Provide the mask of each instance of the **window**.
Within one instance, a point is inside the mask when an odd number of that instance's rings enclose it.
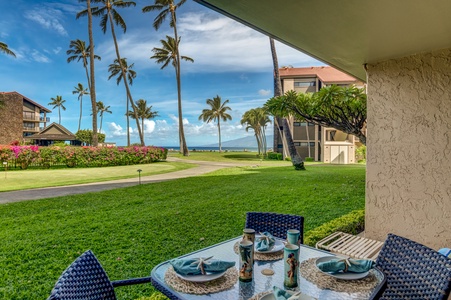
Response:
[[[293,122],[293,126],[297,127],[301,126],[301,122]]]
[[[24,111],[23,113],[23,117],[24,119],[33,120],[35,119],[35,113],[33,112],[28,112]]]
[[[301,88],[312,87],[316,86],[316,81],[314,80],[312,81],[295,81],[294,83],[294,87],[297,88]]]
[[[33,123],[28,122],[24,122],[23,125],[24,129],[33,129],[35,128],[35,124]]]

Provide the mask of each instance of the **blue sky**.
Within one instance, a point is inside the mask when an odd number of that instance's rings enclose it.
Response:
[[[273,95],[272,61],[268,37],[189,0],[178,11],[178,28],[181,39],[181,54],[193,58],[195,63],[182,63],[182,97],[185,134],[189,148],[216,143],[218,139],[216,125],[200,122],[197,117],[206,106],[206,99],[219,95],[223,100],[230,99],[232,120],[222,124],[222,140],[226,141],[253,135],[239,124],[244,111],[261,106]],[[67,63],[67,52],[71,40],[79,39],[88,41],[87,18],[75,19],[76,13],[84,9],[84,3],[73,0],[49,1],[33,0],[16,0],[12,1],[0,1],[0,40],[8,45],[18,58],[0,54],[0,91],[16,91],[50,109],[50,98],[62,95],[67,109],[61,113],[61,124],[75,133],[78,127],[79,101],[72,91],[79,82],[87,86],[83,65],[77,62]],[[161,47],[160,40],[173,33],[166,22],[157,32],[152,26],[156,13],[142,13],[142,8],[155,2],[150,1],[136,1],[136,7],[118,10],[127,24],[127,32],[116,29],[121,55],[126,58],[129,64],[134,63],[134,70],[138,73],[130,89],[134,100],[145,99],[154,111],[158,111],[159,116],[145,122],[145,141],[147,145],[166,146],[178,146],[177,94],[174,70],[171,65],[163,70],[151,59],[153,47]],[[116,59],[110,29],[104,35],[100,28],[100,18],[94,18],[95,53],[103,58],[95,63],[97,100],[109,106],[113,114],[105,114],[101,131],[106,134],[106,141],[126,145],[125,89],[121,83],[118,87],[115,79],[108,80],[108,66]],[[276,43],[280,66],[289,65],[296,67],[324,65],[304,54],[280,43]],[[82,129],[91,129],[90,97],[85,96],[83,100]],[[131,142],[139,142],[135,121],[130,120]],[[52,122],[58,122],[58,113],[56,108],[49,116]]]

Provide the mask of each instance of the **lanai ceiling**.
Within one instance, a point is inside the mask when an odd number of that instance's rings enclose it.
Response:
[[[274,38],[366,82],[366,75],[363,65],[367,63],[371,63],[439,49],[451,48],[451,0],[345,0],[341,1],[333,0],[285,0],[281,1],[269,0],[194,0]]]

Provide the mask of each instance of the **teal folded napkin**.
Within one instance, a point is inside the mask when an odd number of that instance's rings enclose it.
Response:
[[[257,239],[256,250],[259,251],[268,251],[275,243],[275,238],[268,232],[262,232],[264,233],[260,233],[260,235]]]
[[[301,292],[298,292],[294,294],[290,293],[289,293],[286,291],[277,287],[278,286],[274,286],[273,289],[273,294],[276,300],[286,300],[290,299],[291,300],[300,299],[301,295]]]
[[[328,261],[319,263],[317,265],[319,269],[325,272],[329,272],[333,273],[342,271],[347,272],[360,273],[368,271],[374,266],[375,262],[371,260],[344,259],[333,259]]]
[[[183,275],[200,275],[208,273],[218,273],[223,272],[235,265],[235,262],[212,259],[210,258],[200,258],[178,259],[174,259],[169,262],[173,267],[176,273]]]

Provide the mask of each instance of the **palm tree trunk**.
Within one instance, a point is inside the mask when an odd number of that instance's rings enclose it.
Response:
[[[143,133],[143,140],[144,138],[144,118],[142,118],[141,121],[141,126]]]
[[[172,19],[173,20],[174,36],[176,43],[176,52],[177,57],[176,70],[177,83],[178,95],[178,107],[179,127],[179,131],[180,149],[184,156],[189,156],[189,152],[187,147],[184,132],[182,112],[181,86],[180,69],[180,55],[178,45],[178,36],[176,24],[175,8],[172,3],[171,11]]]
[[[127,146],[130,146],[130,135],[129,128],[130,124],[128,123],[130,123],[129,119],[130,117],[128,113],[129,111],[129,99],[127,94],[126,96],[127,100],[126,107],[126,122],[127,130],[126,128],[127,132]]]
[[[311,157],[310,141],[309,134],[309,124],[307,120],[305,120],[306,122],[306,132],[308,147],[308,156]]]
[[[61,126],[61,117],[60,106],[58,106],[59,119],[59,123]]]
[[[283,118],[283,124],[284,136],[288,145],[288,151],[289,151],[292,163],[296,170],[305,170],[304,163],[302,159],[298,153],[293,140],[291,131],[287,118]],[[273,61],[274,73],[274,96],[276,97],[282,95],[282,89],[279,71],[278,62],[275,46],[274,40],[270,37],[270,44]]]
[[[96,98],[94,68],[94,43],[92,25],[92,13],[90,4],[92,0],[87,0],[88,22],[88,29],[90,48],[90,72],[91,76],[90,77],[91,81],[89,86],[90,90],[92,110],[92,128],[93,126],[92,135],[92,144],[95,148],[98,146],[97,123],[97,113]],[[89,79],[88,82],[89,85]]]
[[[121,70],[122,76],[128,97],[128,99],[132,107],[136,121],[136,123],[140,139],[141,145],[144,146],[144,141],[142,131],[140,127],[139,120],[137,113],[137,110],[132,98],[128,84],[126,77],[126,75],[122,63],[120,55],[116,37],[114,28],[113,17],[110,11],[108,11],[109,18],[111,30],[115,47],[115,49],[118,61],[121,68]]]
[[[80,105],[80,115],[79,120],[78,131],[80,131],[81,122],[82,116],[82,97],[83,96],[79,97]]]
[[[220,121],[218,117],[218,127],[219,143],[219,152],[222,152],[221,138],[221,134]]]
[[[100,123],[100,127],[99,132],[101,132],[103,119],[103,115],[102,113]]]

